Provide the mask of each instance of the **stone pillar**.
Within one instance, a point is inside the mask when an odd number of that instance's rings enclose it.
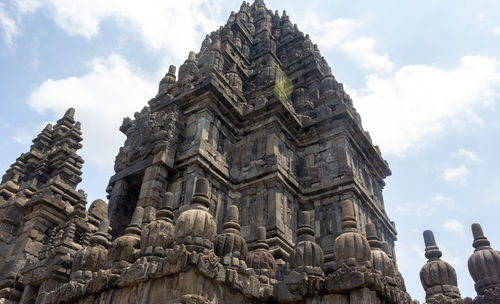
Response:
[[[500,252],[493,249],[490,245],[489,241],[484,234],[482,228],[479,223],[474,223],[471,227],[474,239],[473,246],[475,250],[473,254],[469,257],[468,264],[469,272],[475,283],[475,288],[479,297],[476,298],[477,303],[500,303]]]
[[[210,125],[214,118],[212,112],[211,114],[208,110],[204,110],[198,114],[198,121],[197,130],[196,137],[195,135],[196,140],[203,140],[207,141],[209,137],[210,129]]]
[[[268,244],[270,245],[270,250],[275,257],[279,259],[280,258],[286,260],[288,256],[288,252],[290,252],[292,248],[286,248],[289,250],[284,250],[281,245],[282,241],[281,239],[284,232],[284,226],[281,209],[282,207],[282,192],[278,183],[273,183],[271,187],[272,188],[268,188],[268,216],[266,222],[266,228],[269,232]]]
[[[215,148],[217,148],[219,136],[219,130],[215,122],[214,120],[214,122],[210,124],[210,128],[209,137],[208,139],[210,144]],[[219,123],[220,125],[220,122]]]
[[[166,188],[167,169],[165,165],[161,163],[146,168],[140,191],[139,198],[137,205],[143,207],[151,207],[158,208],[162,199],[161,195]]]

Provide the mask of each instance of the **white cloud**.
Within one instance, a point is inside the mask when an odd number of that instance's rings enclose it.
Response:
[[[336,48],[343,52],[363,69],[385,72],[391,70],[393,65],[387,54],[381,55],[376,52],[375,47],[376,43],[374,39],[369,37],[357,37],[354,32],[362,24],[359,20],[347,18],[339,18],[332,21],[323,21],[315,12],[307,11],[305,15],[299,22],[304,31],[310,34],[312,41],[316,42],[321,47],[327,49]]]
[[[189,51],[198,49],[203,35],[217,28],[221,20],[215,20],[215,16],[220,9],[220,1],[192,0],[177,1],[174,6],[171,1],[159,0],[136,1],[132,0],[49,0],[44,2],[44,6],[52,13],[52,17],[57,25],[72,35],[80,35],[90,39],[99,33],[102,22],[110,19],[115,21],[126,29],[130,29],[134,32],[138,33],[147,45],[154,50],[164,50],[169,52],[176,60],[180,61],[186,58]]]
[[[348,41],[342,44],[340,47],[344,52],[356,62],[358,63],[361,68],[369,70],[389,71],[393,68],[393,64],[390,60],[387,54],[382,55],[378,54],[375,50],[375,41],[373,38],[365,37],[361,37],[353,41]]]
[[[344,18],[340,18],[330,21],[323,21],[315,12],[308,10],[299,23],[301,28],[311,36],[311,40],[316,43],[321,47],[328,49],[338,46],[348,37],[352,34],[355,29],[361,24],[357,19]]]
[[[482,123],[481,119],[475,112],[478,107],[494,103],[499,96],[500,82],[500,63],[497,59],[485,56],[465,56],[461,58],[456,68],[444,69],[427,65],[407,65],[399,68],[394,73],[388,74],[395,67],[388,54],[381,54],[376,51],[376,41],[372,38],[355,35],[362,22],[356,19],[337,19],[333,21],[324,21],[315,13],[307,12],[300,23],[306,32],[310,33],[312,40],[317,42],[319,46],[327,49],[334,48],[343,52],[363,69],[371,71],[363,88],[355,90],[345,86],[351,94],[355,105],[363,119],[365,129],[370,131],[375,144],[379,145],[384,153],[403,157],[408,150],[420,147],[427,142],[448,132],[447,125],[458,124]]]
[[[454,199],[445,196],[441,194],[435,194],[430,200],[422,202],[407,202],[397,206],[395,210],[398,214],[406,216],[409,215],[421,217],[426,217],[431,216],[435,214],[437,210],[456,210],[458,207]]]
[[[16,4],[19,11],[19,14],[32,13],[34,13],[41,5],[40,1],[36,0],[16,0]]]
[[[473,152],[463,148],[462,148],[457,151],[457,152],[452,154],[452,157],[463,159],[464,159],[477,162],[481,160],[480,159],[477,155],[477,154]]]
[[[13,42],[13,37],[19,33],[19,31],[16,23],[14,19],[10,17],[5,8],[3,3],[0,3],[0,24],[3,34],[2,34],[5,44],[9,47],[11,47]]]
[[[0,2],[0,32],[2,32],[3,39],[5,43],[8,47],[14,47],[14,38],[22,34],[21,27],[22,20],[24,15],[28,14],[33,13],[42,5],[38,0],[17,0],[12,3],[6,2],[5,3]],[[7,12],[5,4],[11,4],[9,7],[11,12]]]
[[[419,147],[429,139],[443,134],[449,130],[444,127],[450,123],[464,124],[473,121],[477,122],[478,118],[474,113],[475,108],[493,103],[498,96],[498,90],[500,86],[500,62],[493,58],[482,56],[466,56],[461,58],[458,68],[448,70],[426,65],[408,65],[401,68],[390,76],[369,75],[364,88],[357,90],[349,89],[357,108],[361,115],[365,129],[369,130],[375,143],[381,146],[382,152],[394,155],[402,156],[411,148]]]
[[[460,235],[465,235],[465,229],[464,225],[460,221],[453,219],[449,219],[445,221],[443,225],[443,228],[445,231],[452,232],[456,233]]]
[[[468,253],[461,251],[457,254],[456,250],[452,250],[453,246],[449,248],[447,247],[451,244],[445,244],[446,239],[442,239],[442,243],[438,241],[438,246],[442,252],[442,259],[451,265],[455,270],[460,269],[464,269],[466,266],[466,262],[468,258]],[[458,233],[462,235],[465,235],[465,228],[462,232],[454,231],[449,231],[451,232]],[[453,221],[455,220],[450,220]]]
[[[15,128],[14,135],[10,137],[13,141],[19,144],[25,145],[29,145],[32,141],[45,127],[49,122],[45,122],[40,124],[36,123],[29,123],[23,126]]]
[[[445,181],[450,182],[457,182],[462,183],[466,182],[466,178],[469,173],[469,171],[466,167],[462,165],[462,166],[455,168],[446,168],[443,172],[442,176]]]
[[[500,25],[499,27],[495,27],[494,30],[495,33],[500,35]]]
[[[95,59],[90,63],[91,71],[80,77],[72,77],[56,80],[48,79],[32,92],[27,103],[40,114],[49,111],[60,117],[69,107],[74,107],[76,111],[76,118],[82,122],[83,142],[82,156],[86,161],[94,163],[104,170],[109,171],[119,147],[123,144],[125,136],[120,134],[118,130],[124,116],[130,116],[136,111],[142,108],[151,97],[156,93],[157,85],[143,77],[140,73],[136,73],[122,57],[115,55],[105,59]]]

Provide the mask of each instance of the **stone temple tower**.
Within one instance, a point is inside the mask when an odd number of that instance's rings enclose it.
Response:
[[[108,203],[96,199],[86,211],[86,194],[78,188],[83,160],[76,152],[81,148],[82,135],[71,108],[54,126],[49,125],[35,138],[29,152],[21,155],[4,175],[0,185],[0,304],[119,303],[251,304],[264,303],[416,304],[407,292],[395,258],[396,229],[386,214],[382,194],[385,178],[392,173],[368,134],[363,130],[359,114],[314,43],[291,22],[286,14],[269,11],[261,0],[251,3],[244,2],[237,13],[232,13],[224,26],[206,36],[198,52],[191,52],[177,71],[173,65],[160,83],[158,93],[133,119],[125,118],[120,129],[127,137],[115,160],[115,172],[107,185]],[[473,224],[475,251],[468,262],[478,295],[477,299],[461,298],[454,268],[440,259],[442,255],[430,230],[424,233],[427,261],[420,275],[428,303],[480,304],[500,302],[500,253],[492,248],[479,225]]]
[[[296,241],[299,211],[309,211],[315,227],[314,238],[323,249],[327,266],[334,262],[333,241],[342,232],[340,202],[349,198],[354,204],[355,216],[363,233],[366,222],[373,223],[382,240],[388,243],[392,257],[396,232],[394,225],[386,215],[382,194],[384,179],[391,171],[367,133],[363,130],[360,117],[342,86],[334,77],[329,66],[309,37],[292,24],[285,12],[281,15],[268,10],[261,0],[251,5],[244,3],[238,13],[232,13],[226,25],[206,36],[198,53],[191,52],[175,77],[176,69],[173,65],[160,83],[158,95],[132,119],[125,119],[120,129],[128,137],[116,158],[115,173],[108,185],[112,235],[120,235],[128,224],[135,207],[158,207],[165,189],[175,194],[174,211],[177,215],[188,207],[193,194],[193,185],[198,178],[205,177],[211,183],[210,207],[220,234],[229,205],[238,205],[242,235],[252,250],[257,245],[257,226],[264,226],[271,251],[279,263],[285,263]]]

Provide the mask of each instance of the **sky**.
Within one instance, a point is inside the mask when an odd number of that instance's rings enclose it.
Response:
[[[316,43],[338,81],[343,83],[362,119],[364,129],[368,131],[392,169],[392,176],[387,178],[384,196],[387,213],[396,223],[399,235],[396,246],[398,262],[411,296],[423,302],[425,296],[419,280],[419,270],[425,262],[422,231],[433,229],[444,260],[455,266],[462,295],[475,297],[474,284],[468,273],[467,260],[473,251],[470,224],[479,221],[495,249],[500,250],[499,219],[500,209],[500,164],[498,160],[500,124],[500,2],[493,0],[352,1],[342,0],[277,1],[265,0],[268,9],[287,12],[291,20]],[[5,171],[21,153],[28,151],[32,139],[47,123],[56,121],[70,106],[76,108],[76,119],[82,122],[84,148],[79,152],[85,160],[80,187],[87,192],[89,202],[106,196],[105,189],[113,170],[114,158],[125,138],[118,130],[123,118],[141,110],[157,92],[159,82],[171,63],[179,67],[191,50],[197,51],[205,35],[224,24],[232,11],[238,11],[241,2],[232,0],[43,0],[0,0],[0,140],[0,171]]]

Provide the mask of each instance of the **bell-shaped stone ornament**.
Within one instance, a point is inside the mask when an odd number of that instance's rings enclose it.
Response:
[[[201,252],[205,250],[209,250],[213,248],[213,241],[216,235],[216,223],[211,215],[208,211],[210,205],[210,201],[208,197],[209,191],[209,181],[205,178],[200,178],[196,181],[195,192],[191,201],[191,205],[189,209],[181,213],[177,220],[175,227],[175,233],[178,245],[185,245],[188,250],[192,251]]]

